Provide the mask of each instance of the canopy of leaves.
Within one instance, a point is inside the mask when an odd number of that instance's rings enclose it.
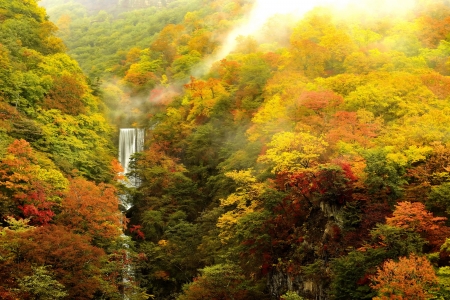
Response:
[[[103,1],[83,1],[45,0],[59,29],[59,34],[80,66],[63,51],[63,43],[53,34],[56,29],[35,1],[0,1],[0,210],[2,221],[1,273],[5,283],[0,286],[1,298],[46,297],[36,286],[34,290],[26,283],[31,280],[50,283],[56,291],[87,298],[114,298],[128,287],[118,271],[128,260],[121,255],[119,218],[113,178],[111,132],[107,119],[120,126],[147,128],[146,150],[133,156],[129,170],[142,184],[129,192],[131,245],[137,252],[134,273],[142,288],[159,299],[264,299],[277,298],[334,299],[406,298],[427,299],[434,293],[448,294],[445,278],[450,263],[446,241],[448,235],[450,164],[450,53],[449,2],[442,0],[417,2],[414,12],[401,15],[339,14],[325,6],[311,10],[299,20],[288,14],[272,18],[259,33],[238,37],[234,47],[221,61],[210,60],[223,49],[229,32],[251,11],[253,0],[186,1],[109,1],[115,6],[100,12]],[[77,272],[70,276],[46,241],[33,235],[44,237],[63,246],[72,238],[73,250],[67,250],[67,265]],[[428,255],[439,269],[440,290],[430,264],[420,255]],[[37,250],[36,240],[43,244],[46,253]],[[83,255],[71,251],[86,249]],[[61,236],[50,237],[50,230]]]
[[[114,258],[124,252],[121,217],[114,181],[116,169],[113,164],[112,128],[105,118],[105,108],[100,98],[94,94],[93,87],[75,60],[67,55],[62,40],[55,36],[57,27],[49,21],[45,11],[35,0],[19,1],[2,1],[0,3],[0,240],[0,299],[92,299],[97,298],[120,299],[129,290],[137,291],[135,283],[130,280],[125,284],[121,273],[124,268],[123,259]]]

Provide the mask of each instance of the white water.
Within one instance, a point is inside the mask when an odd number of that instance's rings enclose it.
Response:
[[[130,170],[129,165],[132,155],[138,152],[142,152],[144,149],[144,139],[145,131],[144,129],[130,128],[121,128],[119,134],[119,151],[118,158],[124,170],[122,174],[126,175]],[[123,283],[125,287],[123,297],[124,300],[130,300],[129,293],[130,293],[127,289],[132,281],[134,281],[134,272],[132,264],[128,263],[129,255],[127,250],[125,256],[125,266],[123,272]],[[128,180],[123,183],[130,187],[138,187],[140,183],[137,178],[128,175]],[[121,199],[122,205],[125,209],[125,211],[131,208],[130,203],[126,201],[127,197],[124,195],[120,197]],[[124,245],[125,249],[129,248],[128,239],[124,234],[122,236],[125,242]]]
[[[144,136],[145,130],[136,128],[121,128],[119,138],[119,160],[124,170],[125,176],[129,171],[129,167],[130,159],[133,154],[137,152],[142,152],[144,149]],[[140,186],[136,178],[128,178],[128,186],[132,186],[135,187]]]

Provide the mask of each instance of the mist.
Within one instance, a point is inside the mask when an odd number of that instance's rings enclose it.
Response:
[[[416,0],[398,0],[394,1],[384,0],[318,0],[314,1],[270,0],[256,0],[254,7],[244,24],[232,30],[225,40],[220,48],[212,57],[208,59],[206,65],[209,65],[214,62],[223,59],[235,49],[237,45],[237,37],[242,36],[255,35],[267,22],[271,18],[276,15],[287,15],[292,16],[298,20],[302,19],[305,14],[318,7],[325,7],[334,11],[339,15],[343,17],[355,15],[363,16],[366,15],[373,17],[390,15],[391,16],[401,17],[414,9],[416,5]]]
[[[316,8],[323,7],[332,10],[341,18],[357,15],[359,19],[369,16],[373,18],[389,15],[402,16],[416,7],[416,0],[399,0],[395,1],[381,0],[372,1],[366,0],[318,0],[314,1],[270,0],[256,0],[252,9],[244,21],[230,32],[217,50],[191,70],[191,75],[195,77],[201,77],[208,73],[214,63],[223,59],[235,50],[238,44],[238,37],[252,36],[257,38],[259,43],[272,42],[275,30],[280,32],[276,33],[284,36],[285,40],[289,43],[289,33],[285,32],[287,27],[272,29],[269,21],[276,17],[281,22],[294,24],[304,18],[306,14]],[[173,83],[168,87],[158,85],[146,93],[139,95],[132,95],[123,87],[122,97],[113,96],[109,97],[113,103],[111,114],[113,119],[123,118],[120,123],[127,123],[134,112],[144,109],[149,104],[156,106],[169,102],[180,93],[181,87],[190,80],[186,78]],[[269,33],[268,39],[262,33],[265,27]],[[130,113],[125,116],[120,115],[123,108]],[[117,85],[109,82],[107,90],[116,90],[110,86]]]

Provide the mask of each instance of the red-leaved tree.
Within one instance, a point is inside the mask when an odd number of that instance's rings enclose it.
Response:
[[[432,213],[426,210],[424,204],[417,202],[398,202],[391,218],[386,218],[386,223],[391,226],[399,227],[415,231],[428,241],[433,251],[439,251],[440,247],[445,241],[446,237],[450,236],[450,228],[444,225],[444,223],[447,218],[443,217],[434,217]]]

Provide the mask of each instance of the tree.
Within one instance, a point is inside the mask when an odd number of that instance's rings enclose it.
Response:
[[[134,63],[130,66],[122,80],[125,85],[126,86],[132,89],[133,95],[144,93],[151,89],[156,85],[157,81],[157,77],[154,72],[158,70],[160,61],[143,61]]]
[[[343,103],[343,98],[342,96],[331,91],[304,91],[300,96],[298,100],[299,104],[304,106],[312,110],[321,115],[325,113],[327,109],[331,110],[336,107]]]
[[[261,94],[266,82],[272,74],[271,68],[261,53],[250,53],[242,56],[240,60],[238,60],[241,64],[239,68],[239,72],[238,76],[240,84],[239,90],[236,95],[236,100],[238,103],[238,107],[246,111],[252,112],[258,108],[263,100]]]
[[[224,244],[235,237],[235,228],[240,219],[260,209],[261,203],[259,198],[266,188],[265,184],[258,182],[256,178],[252,174],[252,170],[244,170],[242,171],[236,171],[225,173],[226,176],[234,180],[238,187],[237,187],[236,192],[231,194],[225,199],[221,199],[221,206],[225,208],[232,208],[220,216],[217,222],[217,227],[219,227],[221,231],[219,236]]]
[[[155,41],[152,43],[151,48],[152,50],[160,52],[163,56],[166,62],[170,65],[173,61],[177,53],[176,47],[176,43],[185,29],[184,25],[179,25],[169,24],[159,33]]]
[[[447,99],[450,95],[450,78],[447,76],[443,76],[440,74],[433,72],[434,73],[425,74],[421,76],[421,79],[424,84],[428,87],[438,99],[443,99],[441,100]]]
[[[332,27],[324,31],[324,36],[321,37],[319,45],[325,47],[329,53],[329,59],[326,66],[331,72],[336,73],[341,73],[343,70],[342,64],[347,56],[354,52],[358,48],[353,41],[352,37],[343,30]]]
[[[438,278],[439,284],[439,289],[440,290],[435,293],[437,297],[440,297],[444,299],[448,298],[450,295],[450,268],[449,266],[445,266],[439,268],[436,273]]]
[[[192,283],[184,286],[184,294],[177,298],[179,300],[222,299],[229,299],[242,300],[247,299],[248,292],[244,283],[245,279],[239,267],[233,264],[225,263],[207,267],[201,270],[201,275],[195,279]]]
[[[373,274],[377,265],[383,262],[385,255],[381,249],[369,249],[365,252],[361,251],[351,251],[346,255],[333,259],[331,263],[331,267],[333,271],[333,279],[331,285],[331,293],[337,300],[360,299],[371,299],[377,294],[368,286],[369,282],[368,277]]]
[[[400,256],[406,256],[412,253],[421,254],[425,242],[418,233],[409,231],[405,229],[382,224],[379,224],[371,230],[368,239],[371,243],[350,252],[346,255],[334,258],[331,263],[331,267],[333,271],[333,279],[331,285],[331,293],[337,299],[371,299],[376,295],[376,291],[370,289],[370,279],[376,272],[377,266],[387,259],[396,259]],[[366,214],[368,218],[373,218],[373,212],[369,210]]]
[[[401,164],[387,158],[389,153],[389,148],[380,149],[378,148],[370,148],[362,154],[366,160],[366,166],[364,171],[367,175],[365,178],[365,184],[369,193],[390,200],[398,199],[402,194],[403,190],[402,186],[404,185],[405,181],[403,177],[406,168]]]
[[[448,237],[450,233],[450,228],[443,224],[448,219],[444,217],[434,217],[433,214],[425,209],[425,205],[419,202],[399,202],[395,207],[392,217],[386,218],[386,223],[391,226],[394,226],[419,233],[424,238],[429,241],[430,245],[434,251],[438,251],[440,247],[444,242],[446,237]]]
[[[330,129],[325,139],[332,144],[343,142],[350,143],[357,143],[364,147],[370,146],[374,143],[374,138],[378,136],[382,128],[383,122],[381,118],[375,118],[372,113],[365,110],[359,110],[356,112],[340,111],[335,113],[330,121]]]
[[[114,187],[106,184],[101,184],[97,185],[93,182],[88,181],[82,178],[70,179],[69,189],[62,201],[60,212],[56,219],[56,223],[63,225],[69,230],[79,234],[92,238],[93,244],[105,247],[109,245],[111,241],[118,239],[121,233],[122,222],[122,218],[119,208],[119,201]]]
[[[304,298],[299,296],[296,292],[288,292],[282,296],[281,297],[282,300],[303,300]]]
[[[72,233],[60,226],[50,225],[42,227],[27,228],[19,230],[3,229],[0,233],[0,251],[2,259],[0,263],[0,271],[3,285],[8,288],[13,288],[21,284],[25,291],[46,297],[43,293],[42,286],[33,284],[29,281],[39,280],[55,286],[61,292],[54,295],[62,295],[62,285],[66,289],[69,298],[83,299],[92,299],[95,293],[102,290],[101,268],[102,260],[106,258],[105,252],[101,249],[90,245],[88,237]],[[41,273],[43,265],[49,273],[45,274]],[[16,278],[22,278],[22,281],[16,282]],[[33,271],[33,265],[39,269]],[[51,279],[45,275],[51,274]],[[59,282],[59,286],[55,281]]]
[[[192,38],[189,39],[188,46],[191,51],[194,50],[202,54],[208,54],[212,53],[216,46],[216,42],[214,41],[213,40],[213,33],[204,29],[198,29],[200,30],[195,30],[192,34]]]
[[[209,117],[210,119],[215,111],[217,114],[217,105],[221,100],[226,99],[229,94],[219,80],[210,77],[207,81],[202,80],[198,80],[191,75],[189,83],[184,85],[187,95],[182,104],[189,107],[189,113],[186,120],[197,123],[204,123]]]
[[[110,162],[113,160],[111,145],[108,137],[112,129],[107,123],[105,117],[100,113],[89,113],[75,116],[64,114],[57,110],[53,109],[41,111],[37,118],[38,122],[41,126],[44,134],[43,138],[39,141],[38,146],[46,152],[51,153],[54,163],[65,173],[74,176],[81,175],[91,180],[98,182],[107,182],[111,180],[113,176]]]
[[[326,151],[328,144],[322,137],[317,137],[307,132],[282,132],[274,135],[270,143],[268,143],[269,148],[265,154],[258,159],[261,161],[266,161],[273,165],[272,172],[291,172],[309,169],[319,162],[320,156]]]
[[[48,267],[44,266],[34,267],[32,269],[34,273],[29,276],[25,276],[19,279],[19,283],[20,291],[28,293],[32,295],[31,299],[42,300],[62,299],[68,295],[63,285],[53,278],[52,274],[48,271]]]
[[[370,232],[371,244],[363,246],[358,250],[365,251],[370,248],[379,249],[384,252],[384,257],[394,259],[401,256],[406,256],[412,253],[421,254],[426,243],[426,241],[416,232],[401,228],[384,224],[377,224]]]
[[[288,125],[290,125],[290,120],[286,118],[286,113],[287,111],[286,104],[280,96],[276,95],[266,98],[265,102],[260,106],[258,110],[254,115],[252,119],[253,126],[248,130],[250,140],[254,141],[258,139],[262,139],[268,135],[272,135],[280,131],[285,126],[287,131],[293,127]]]
[[[49,168],[49,170],[43,169],[40,165],[36,155],[28,142],[24,140],[16,140],[8,146],[6,156],[0,160],[0,193],[1,205],[0,214],[4,216],[9,215],[31,217],[34,224],[48,224],[52,219],[55,214],[53,209],[60,204],[61,197],[67,186],[67,181],[59,171]],[[23,212],[20,215],[19,211]]]
[[[346,97],[345,105],[348,110],[355,111],[362,109],[372,112],[375,117],[382,116],[385,121],[392,121],[403,116],[415,115],[419,112],[425,113],[430,101],[434,96],[429,89],[424,86],[419,78],[411,73],[401,72],[380,72],[372,72],[367,78],[367,82],[359,86]]]
[[[82,98],[86,92],[88,87],[83,84],[79,82],[76,77],[71,74],[67,73],[53,78],[53,85],[45,99],[44,104],[44,108],[49,109],[59,109],[61,112],[73,115],[77,115],[85,112],[85,107]]]
[[[374,281],[370,286],[378,292],[378,296],[373,299],[377,300],[390,299],[399,299],[423,300],[433,298],[432,292],[437,286],[438,280],[431,264],[425,257],[416,256],[414,253],[407,257],[400,257],[398,261],[388,260],[383,263],[382,267],[377,268],[377,274],[370,278]]]
[[[314,42],[309,40],[304,39],[302,40],[292,42],[292,49],[291,51],[293,55],[291,68],[298,70],[304,73],[305,77],[312,78],[323,76],[325,72],[325,65],[326,61],[330,58],[330,54],[328,51],[328,49]]]
[[[69,37],[71,32],[71,28],[72,19],[69,14],[62,14],[56,22],[56,24],[59,30],[60,34],[64,37]]]
[[[416,24],[412,22],[400,21],[393,25],[387,36],[384,39],[383,43],[389,47],[390,49],[404,53],[407,57],[415,56],[419,53],[419,49],[423,47],[422,46],[418,38],[418,27],[416,22]]]
[[[223,59],[222,59],[217,67],[219,75],[222,81],[229,85],[233,85],[238,83],[239,81],[239,69],[241,65],[239,62],[231,60]]]
[[[450,17],[438,18],[434,18],[430,16],[423,16],[417,20],[419,27],[420,32],[419,33],[419,37],[422,43],[428,48],[432,48],[437,46],[441,40],[445,40],[446,36],[449,34],[450,30],[449,21],[450,23]],[[448,7],[444,7],[438,8],[447,12],[449,12]]]

